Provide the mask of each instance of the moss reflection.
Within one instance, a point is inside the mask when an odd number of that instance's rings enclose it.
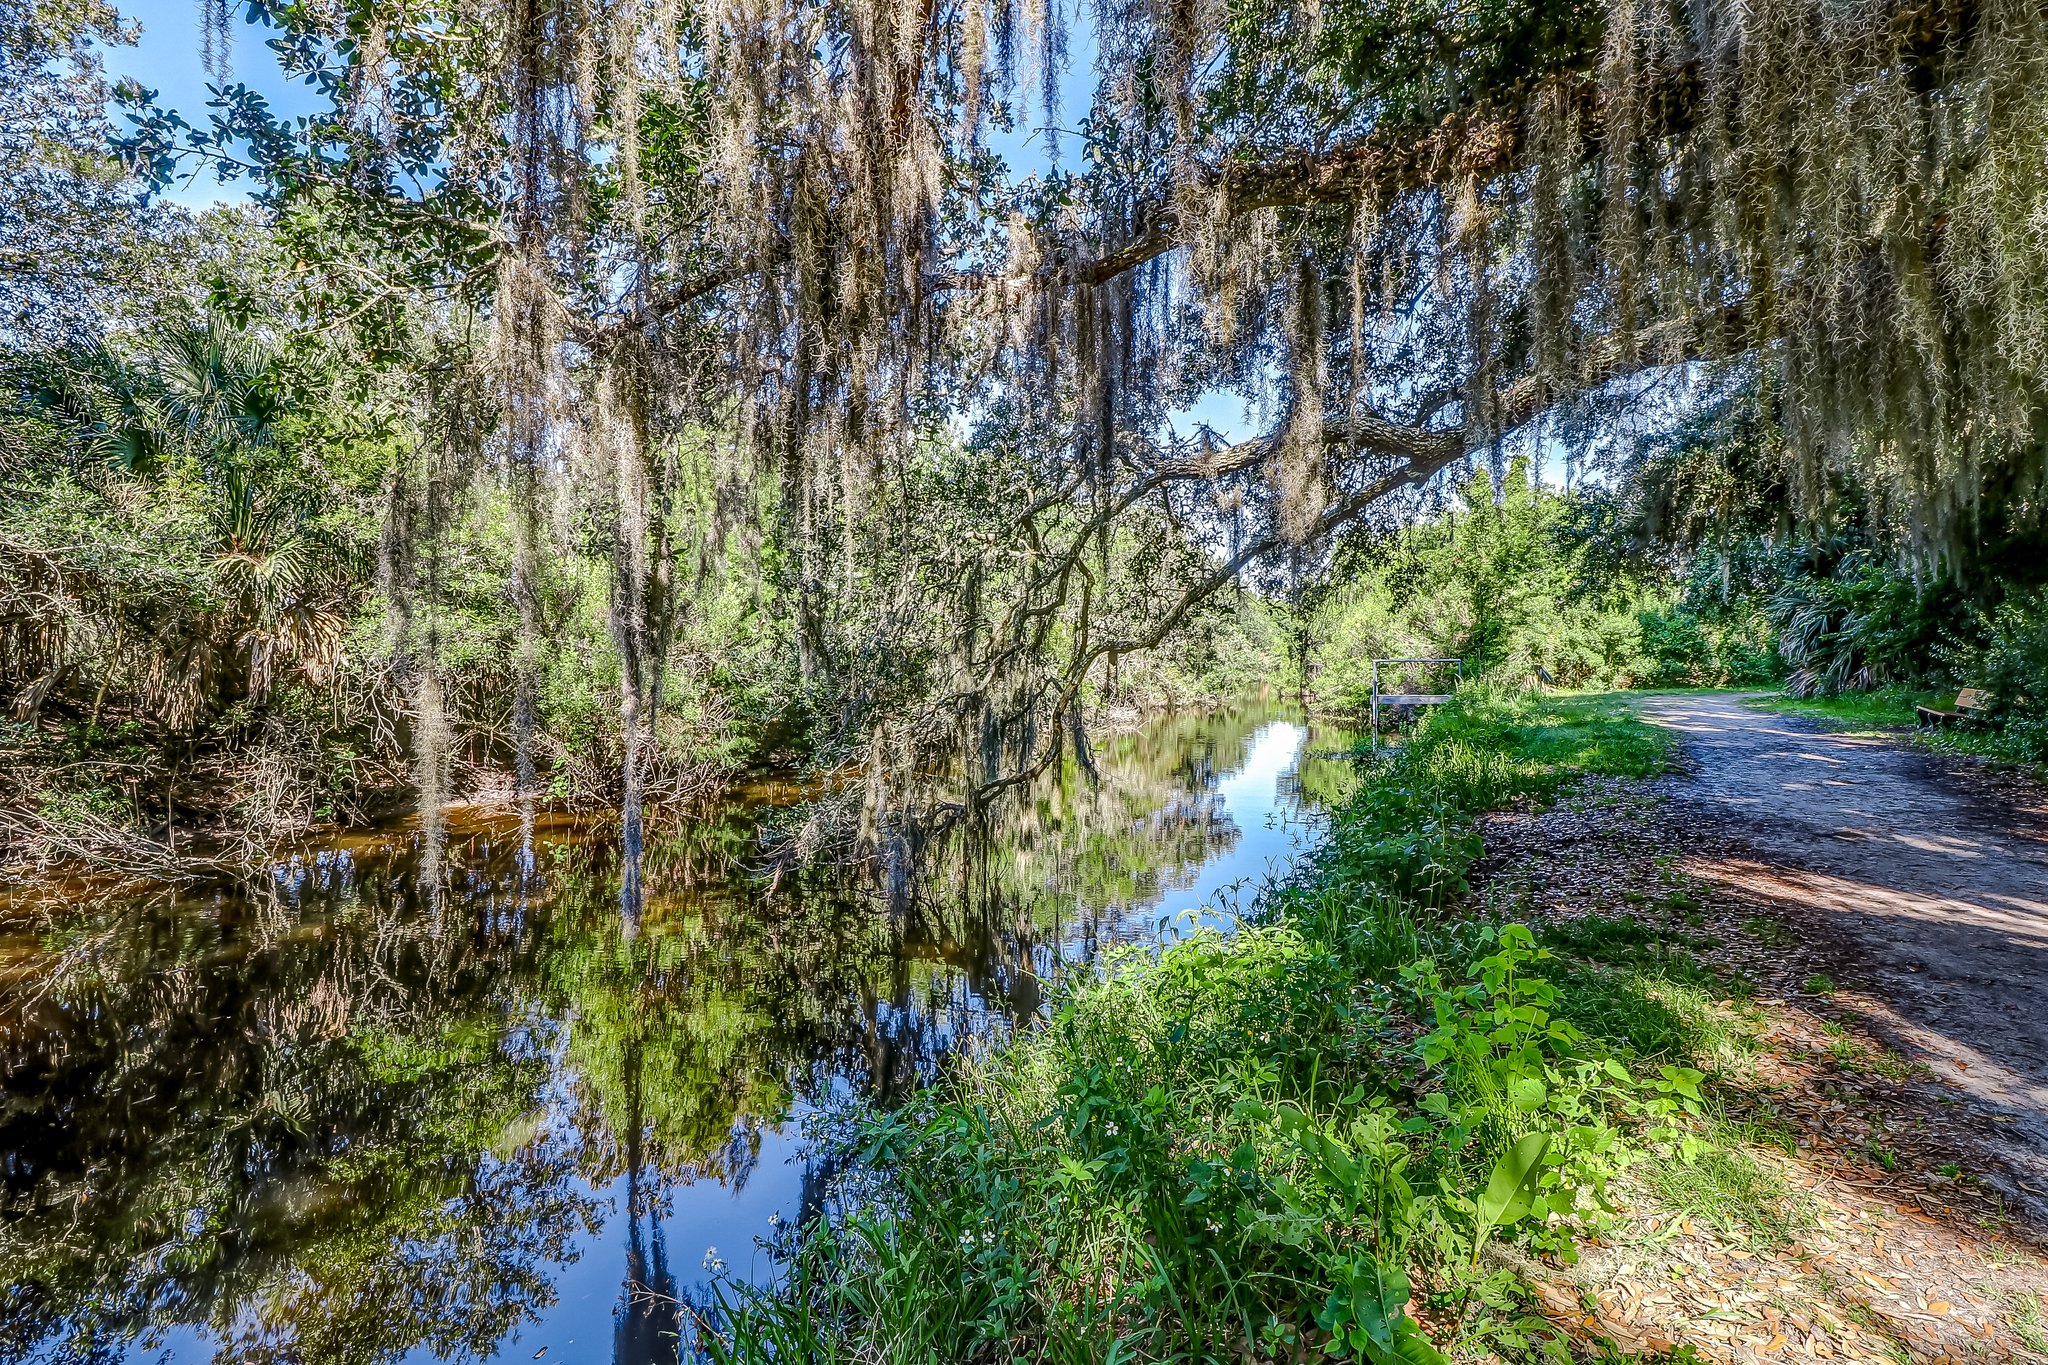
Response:
[[[1033,1015],[1044,976],[1128,924],[1241,836],[1216,791],[1274,712],[1247,709],[1165,719],[1098,746],[1099,783],[1071,771],[1044,786],[995,841],[945,852],[914,896],[892,905],[817,868],[765,885],[745,873],[761,860],[761,810],[740,804],[654,833],[647,854],[645,911],[633,926],[619,920],[619,856],[600,828],[558,825],[528,855],[513,824],[481,820],[451,836],[433,896],[407,837],[358,838],[297,860],[261,882],[92,907],[0,928],[0,1357],[29,1360],[117,1360],[160,1345],[225,1361],[379,1362],[419,1350],[444,1359],[484,1359],[558,1307],[562,1277],[579,1256],[625,1257],[617,1315],[601,1325],[619,1360],[671,1360],[692,1271],[671,1262],[663,1226],[700,1189],[725,1200],[759,1177],[765,1142],[795,1109],[856,1092],[890,1104],[933,1076],[955,1046]],[[1319,800],[1332,780],[1302,765],[1301,794]]]

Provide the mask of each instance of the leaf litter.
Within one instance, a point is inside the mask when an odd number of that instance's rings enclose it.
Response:
[[[1582,1244],[1576,1264],[1526,1259],[1520,1268],[1546,1319],[1584,1354],[1674,1355],[1717,1361],[2048,1362],[2041,1322],[2048,1295],[2048,1225],[2028,1211],[2025,1187],[1986,1116],[1867,1027],[1883,1006],[1856,993],[1856,945],[1820,931],[1797,903],[1769,894],[1771,883],[1709,874],[1754,859],[1748,850],[1679,818],[1652,783],[1588,778],[1547,812],[1501,812],[1485,820],[1486,855],[1474,873],[1474,891],[1495,909],[1561,931],[1590,918],[1637,921],[1655,946],[1640,960],[1605,967],[1694,986],[1722,1041],[1711,1056],[1692,1059],[1714,1078],[1723,1139],[1770,1189],[1775,1215],[1766,1229],[1676,1206],[1640,1168],[1619,1185],[1614,1225]]]

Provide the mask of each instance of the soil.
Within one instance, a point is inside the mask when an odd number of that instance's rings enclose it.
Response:
[[[1717,1102],[1743,1153],[1777,1190],[1778,1221],[1764,1228],[1676,1210],[1651,1170],[1630,1176],[1613,1225],[1573,1265],[1530,1263],[1522,1269],[1541,1313],[1583,1359],[1673,1351],[1708,1360],[2048,1361],[2048,924],[2048,796],[2028,782],[1886,739],[1830,733],[1720,695],[1643,698],[1644,712],[1682,737],[1677,771],[1655,782],[1588,780],[1549,811],[1488,816],[1476,887],[1502,912],[1543,924],[1584,915],[1631,916],[1654,927],[1717,982],[1715,1009],[1742,1043],[1714,1066]]]

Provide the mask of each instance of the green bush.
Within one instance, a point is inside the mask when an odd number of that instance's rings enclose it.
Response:
[[[1526,465],[1517,462],[1498,491],[1484,474],[1470,481],[1453,513],[1405,528],[1390,540],[1343,555],[1308,615],[1306,665],[1314,692],[1328,703],[1357,708],[1366,702],[1373,657],[1460,657],[1468,679],[1494,679],[1513,685],[1541,672],[1561,688],[1754,684],[1779,676],[1772,625],[1762,610],[1757,582],[1769,581],[1781,558],[1754,544],[1693,556],[1682,571],[1621,561],[1599,530],[1600,495],[1558,491],[1531,484]]]
[[[1999,748],[2009,756],[2030,761],[2048,761],[2048,587],[2010,594],[1991,616],[1981,663],[1981,681],[1996,697],[1993,719],[1999,730]]]
[[[1768,625],[1737,610],[1702,611],[1684,601],[1669,607],[1648,607],[1637,616],[1647,665],[1636,680],[1639,685],[1659,687],[1754,685],[1775,681],[1780,669]]]
[[[1785,688],[1795,696],[1861,691],[1891,683],[1921,683],[1937,675],[1936,661],[1947,631],[1961,619],[1954,596],[1914,582],[1895,567],[1862,552],[1844,558],[1831,575],[1804,574],[1785,581],[1768,608],[1779,633],[1779,648],[1789,670]]]
[[[1578,546],[1565,533],[1575,499],[1532,483],[1526,462],[1515,461],[1498,489],[1485,472],[1466,483],[1455,510],[1405,528],[1388,543],[1366,542],[1342,557],[1310,616],[1307,666],[1313,690],[1327,702],[1362,707],[1369,693],[1372,658],[1459,657],[1467,679],[1494,677],[1518,683],[1541,669],[1563,687],[1626,684],[1645,670],[1632,586],[1589,585]]]

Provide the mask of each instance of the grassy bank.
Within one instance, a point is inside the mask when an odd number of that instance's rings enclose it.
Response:
[[[1667,740],[1612,700],[1472,696],[1430,717],[1406,747],[1375,757],[1321,849],[1235,934],[1198,933],[1155,954],[1135,952],[1064,988],[1048,1025],[968,1064],[955,1082],[907,1110],[866,1123],[857,1144],[883,1192],[804,1238],[779,1290],[736,1290],[706,1343],[718,1359],[934,1361],[1343,1358],[1419,1362],[1477,1345],[1533,1353],[1547,1328],[1526,1313],[1509,1243],[1570,1257],[1574,1238],[1603,1219],[1610,1181],[1653,1152],[1691,1157],[1700,1073],[1630,1052],[1621,1026],[1604,1042],[1567,1017],[1607,1018],[1613,1002],[1562,999],[1550,954],[1527,928],[1472,913],[1463,900],[1484,810],[1551,798],[1582,773],[1642,776],[1664,765]]]
[[[2002,724],[1972,719],[1937,728],[1919,728],[1916,707],[1953,708],[1957,690],[1933,691],[1894,685],[1866,691],[1799,698],[1774,694],[1758,699],[1754,704],[1769,710],[1816,719],[1832,729],[1869,733],[1911,731],[1917,740],[1944,752],[2038,766],[2048,749],[2048,736],[2043,736],[2041,723],[2031,716],[2007,717]]]

